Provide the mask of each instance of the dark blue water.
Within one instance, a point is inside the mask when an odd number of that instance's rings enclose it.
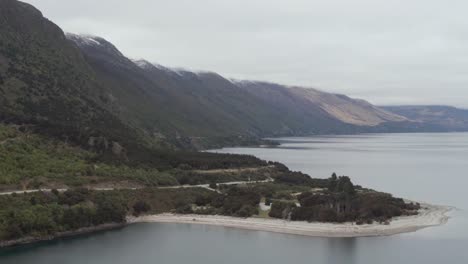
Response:
[[[141,263],[279,263],[363,263],[367,264],[384,263],[468,263],[468,216],[465,211],[468,207],[468,133],[449,134],[404,134],[293,138],[282,139],[283,145],[275,149],[255,148],[234,148],[219,150],[223,152],[252,154],[264,159],[284,162],[292,169],[304,171],[315,177],[327,177],[333,172],[351,176],[356,183],[416,200],[455,206],[461,209],[451,213],[452,218],[447,225],[421,230],[417,232],[386,237],[368,238],[318,238],[209,226],[181,224],[137,224],[119,230],[0,251],[0,264],[40,263],[110,263],[114,264]]]

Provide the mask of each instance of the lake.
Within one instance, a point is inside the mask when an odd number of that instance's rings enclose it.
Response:
[[[333,173],[350,176],[355,183],[406,198],[438,204],[455,206],[459,209],[452,212],[448,224],[415,232],[387,237],[351,238],[317,238],[201,225],[148,223],[129,226],[122,229],[15,248],[0,250],[0,264],[99,263],[125,264],[130,263],[189,263],[193,264],[210,263],[330,263],[363,263],[367,264],[384,263],[468,263],[468,156],[468,133],[435,134],[379,134],[348,136],[323,136],[277,139],[283,144],[274,148],[226,148],[215,152],[250,154],[266,160],[280,161],[293,170],[300,170],[314,177],[327,178]]]

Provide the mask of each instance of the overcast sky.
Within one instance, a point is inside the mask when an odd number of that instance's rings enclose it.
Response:
[[[462,0],[273,0],[87,0],[74,1],[54,0],[25,0],[41,10],[43,14],[68,32],[91,34],[101,36],[112,42],[127,56],[133,58],[143,58],[166,66],[215,71],[227,77],[269,81],[318,88],[326,91],[343,93],[353,97],[363,98],[377,104],[447,104],[468,108],[468,1]]]

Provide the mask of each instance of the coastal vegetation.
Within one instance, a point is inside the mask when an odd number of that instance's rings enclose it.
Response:
[[[172,189],[164,190],[147,189],[138,191],[126,190],[104,191],[95,191],[82,188],[62,192],[55,191],[49,192],[41,192],[17,195],[6,195],[0,196],[0,240],[8,240],[26,237],[37,237],[53,235],[59,232],[74,230],[85,227],[95,226],[107,223],[124,223],[127,215],[133,214],[137,215],[148,212],[159,213],[177,209],[187,205],[193,204],[202,197],[210,197],[213,193],[202,188],[173,190]]]
[[[345,176],[339,177],[333,174],[329,181],[329,187],[324,190],[316,192],[305,192],[298,195],[299,207],[290,209],[290,216],[292,220],[331,222],[355,222],[359,224],[367,223],[369,224],[375,221],[385,223],[393,217],[416,214],[418,209],[420,209],[420,204],[406,203],[400,198],[394,198],[392,195],[378,192],[360,189],[356,189],[349,178]]]
[[[348,177],[332,177],[324,180],[329,184],[325,188],[312,184],[287,184],[283,183],[285,177],[295,178],[298,174],[289,171],[280,173],[282,177],[275,177],[275,182],[255,182],[231,185],[218,184],[216,190],[199,187],[189,188],[172,188],[150,187],[139,189],[120,189],[100,191],[83,188],[72,189],[62,192],[56,190],[31,193],[0,195],[0,240],[9,240],[27,237],[52,236],[57,233],[109,223],[125,223],[127,215],[159,214],[163,213],[221,215],[239,217],[262,217],[259,206],[262,202],[272,205],[267,217],[296,221],[340,222],[351,221],[359,224],[377,222],[384,223],[396,216],[416,214],[420,204],[407,203],[390,195],[354,186]]]
[[[53,189],[52,191],[40,191],[33,193],[17,193],[0,196],[0,240],[9,240],[27,237],[41,237],[109,223],[125,223],[127,216],[165,213],[219,215],[239,217],[268,217],[294,221],[325,222],[354,222],[361,224],[374,222],[387,223],[392,217],[415,214],[419,208],[419,204],[407,203],[402,199],[354,185],[349,177],[333,175],[327,179],[315,179],[304,173],[291,171],[281,163],[263,161],[251,156],[187,152],[168,152],[155,158],[161,163],[135,163],[123,160],[118,162],[109,160],[99,152],[66,142],[49,138],[34,132],[27,126],[0,124],[0,190]],[[178,188],[190,184],[193,188]],[[261,203],[269,210],[261,210]]]

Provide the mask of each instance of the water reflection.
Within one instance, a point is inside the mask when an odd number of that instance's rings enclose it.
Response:
[[[331,238],[327,240],[327,248],[326,246],[327,254],[327,264],[342,264],[340,263],[353,264],[358,263],[356,260],[356,247],[357,242],[356,238]]]

